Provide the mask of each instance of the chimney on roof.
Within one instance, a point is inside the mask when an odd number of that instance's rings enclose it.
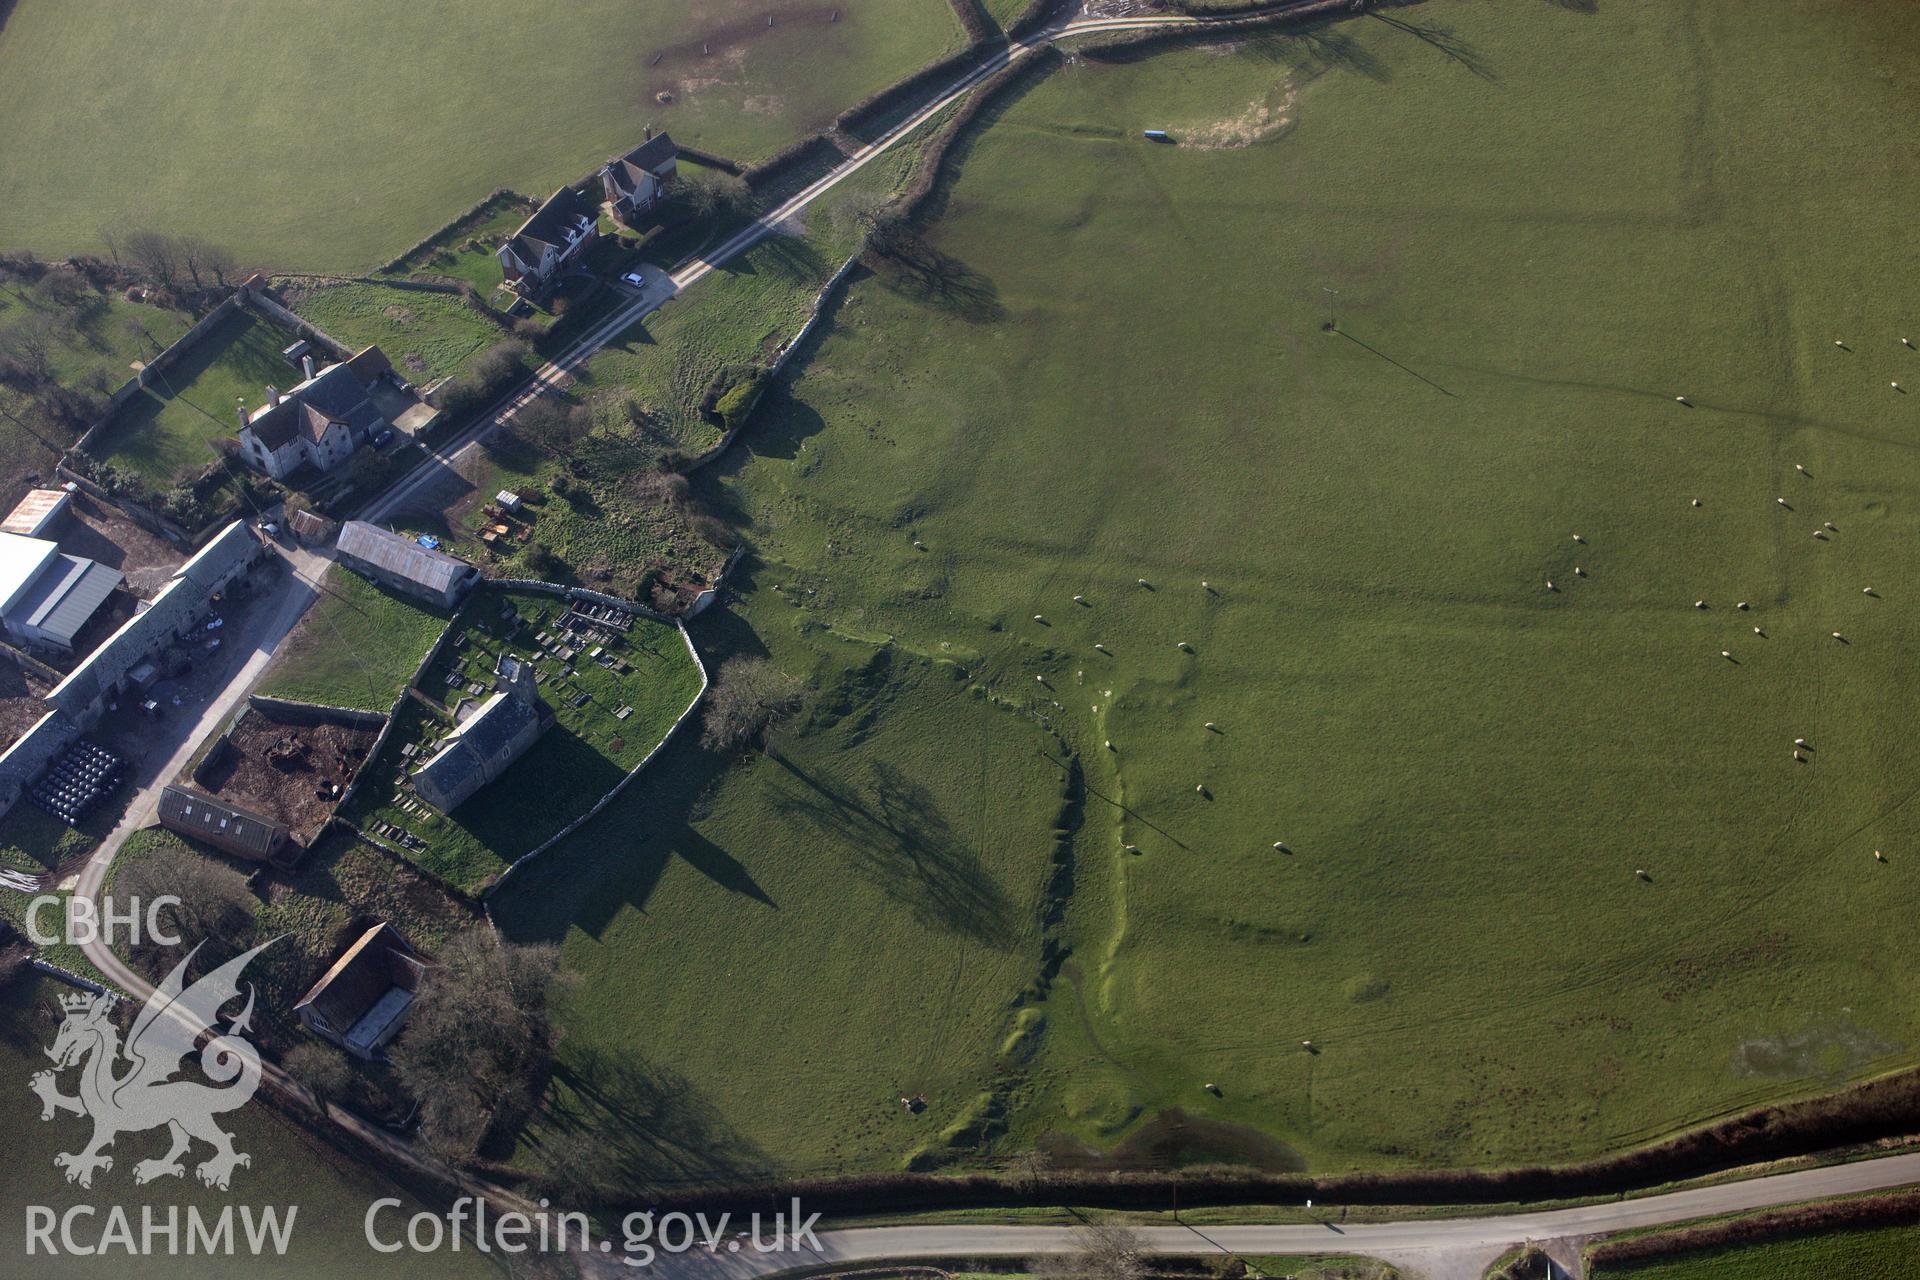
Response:
[[[250,425],[250,417],[243,398],[236,397],[237,410],[242,430]]]
[[[303,373],[305,379],[311,380],[315,375],[314,359],[310,353],[302,356],[301,366]]]
[[[266,388],[266,393],[269,407],[277,407],[281,401],[281,394],[276,386],[269,384]]]

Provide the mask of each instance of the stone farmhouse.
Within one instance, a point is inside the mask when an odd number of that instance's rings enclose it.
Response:
[[[504,654],[496,665],[495,691],[444,740],[434,754],[411,777],[416,794],[441,813],[451,812],[483,786],[497,778],[555,722],[552,710],[540,697],[530,665]]]
[[[479,572],[474,566],[411,538],[363,521],[347,521],[341,530],[336,546],[340,561],[371,580],[441,607],[450,608],[479,580]]]
[[[650,138],[637,147],[607,165],[599,172],[605,197],[614,218],[629,226],[657,204],[665,187],[677,175],[677,147],[665,133]]]
[[[571,187],[563,187],[550,196],[496,251],[507,285],[530,298],[542,295],[560,278],[568,265],[598,240],[598,209]]]
[[[435,413],[422,403],[377,346],[369,346],[347,360],[315,371],[312,354],[301,356],[304,379],[284,394],[271,385],[266,389],[267,403],[249,413],[242,404],[238,437],[243,458],[278,481],[305,467],[329,474],[388,427],[417,432]]]

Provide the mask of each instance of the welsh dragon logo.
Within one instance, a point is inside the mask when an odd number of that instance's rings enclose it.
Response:
[[[213,1032],[220,1009],[239,996],[239,975],[271,942],[246,952],[186,987],[183,978],[199,946],[175,967],[138,1013],[123,1045],[111,1015],[114,997],[88,994],[60,997],[65,1017],[48,1052],[56,1067],[34,1074],[29,1086],[41,1098],[43,1122],[65,1111],[94,1120],[93,1138],[82,1151],[55,1155],[54,1163],[69,1181],[90,1189],[96,1171],[111,1171],[114,1158],[104,1153],[119,1135],[166,1127],[171,1147],[162,1157],[140,1161],[132,1167],[136,1185],[185,1174],[184,1160],[196,1139],[213,1147],[213,1155],[195,1168],[202,1183],[226,1191],[235,1168],[250,1165],[250,1156],[235,1149],[232,1136],[217,1125],[215,1117],[246,1105],[258,1088],[262,1066],[257,1050],[243,1036],[251,1027],[255,991],[248,984],[246,1006],[221,1035]],[[209,1037],[198,1053],[201,1071],[214,1085],[174,1078],[203,1035]],[[79,1067],[79,1092],[75,1097],[58,1092],[58,1075]]]

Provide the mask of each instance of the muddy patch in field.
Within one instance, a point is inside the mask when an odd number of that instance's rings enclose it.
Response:
[[[1297,88],[1290,83],[1278,94],[1256,99],[1235,115],[1184,130],[1176,136],[1181,146],[1205,150],[1236,149],[1279,136],[1292,127],[1296,118]]]
[[[1891,1052],[1897,1047],[1853,1021],[1843,1012],[1842,1016],[1777,1036],[1758,1037],[1742,1041],[1732,1052],[1732,1066],[1738,1074],[1776,1080],[1844,1076],[1873,1060]]]
[[[858,6],[827,5],[760,0],[750,7],[739,3],[722,6],[723,19],[688,39],[643,55],[652,82],[646,87],[649,99],[662,90],[676,97],[687,97],[719,84],[736,81],[752,44],[772,37],[790,34],[794,28],[818,29],[857,21]],[[769,96],[753,99],[761,105],[747,109],[775,113],[782,107],[779,98]]]

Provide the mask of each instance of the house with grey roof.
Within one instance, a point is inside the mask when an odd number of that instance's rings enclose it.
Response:
[[[657,204],[665,187],[677,175],[677,147],[665,133],[649,138],[631,151],[607,164],[600,172],[603,191],[613,214],[621,222],[630,224]]]
[[[495,691],[445,739],[426,762],[410,776],[416,794],[441,813],[448,813],[507,770],[554,722],[553,711],[540,697],[529,665],[505,654],[496,665]]]
[[[373,1060],[401,1029],[417,993],[426,966],[401,933],[383,921],[366,930],[315,983],[294,1007],[304,1028],[364,1060]]]
[[[425,545],[418,540],[364,521],[346,521],[335,545],[341,561],[370,580],[449,609],[478,581],[480,571],[466,562]]]
[[[566,266],[598,240],[598,209],[571,187],[563,187],[550,196],[496,251],[507,284],[521,294],[538,297],[563,275]]]
[[[275,386],[266,388],[267,404],[249,413],[242,404],[238,436],[243,457],[275,479],[283,479],[306,465],[324,474],[336,469],[391,422],[378,397],[382,380],[395,381],[392,366],[378,347],[367,347],[348,360],[316,371],[312,355],[302,356],[305,379],[283,395]]]

